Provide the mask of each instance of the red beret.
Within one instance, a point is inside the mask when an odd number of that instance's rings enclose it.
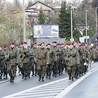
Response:
[[[11,42],[10,45],[15,45],[15,43],[13,42]]]
[[[53,42],[51,43],[58,43],[55,41]]]
[[[45,44],[43,41],[41,44]]]
[[[27,44],[27,42],[23,42],[23,44]]]
[[[57,45],[60,45],[60,43],[57,43]]]
[[[64,43],[61,43],[61,45],[64,45]]]
[[[41,44],[38,44],[38,46],[41,46]]]
[[[6,48],[7,46],[8,45],[4,45],[3,48]]]
[[[21,45],[23,45],[23,42],[21,42]]]
[[[51,45],[49,42],[46,46]]]
[[[38,44],[36,43],[36,42],[32,44],[34,45]]]

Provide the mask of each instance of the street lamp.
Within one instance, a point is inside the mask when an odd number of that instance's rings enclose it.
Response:
[[[86,27],[86,44],[87,42],[87,14],[88,10],[87,9],[85,13],[85,17]]]
[[[74,41],[73,34],[73,21],[72,16],[73,18],[72,13],[72,9],[73,11],[72,6],[71,4],[71,37],[70,41],[73,42]]]
[[[23,41],[26,42],[26,26],[25,21],[26,23],[25,16],[25,5],[24,0],[23,1]]]

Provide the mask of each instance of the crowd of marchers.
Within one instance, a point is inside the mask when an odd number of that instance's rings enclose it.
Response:
[[[22,79],[26,79],[31,77],[32,76],[38,76],[38,81],[44,81],[46,77],[46,79],[51,79],[52,77],[56,77],[60,75],[64,74],[64,72],[68,72],[69,80],[75,81],[74,80],[79,78],[80,77],[88,71],[88,66],[91,65],[91,62],[96,60],[98,55],[98,51],[94,45],[89,45],[86,43],[82,43],[78,41],[74,41],[74,42],[69,44],[63,43],[58,43],[55,41],[51,43],[53,44],[49,44],[49,42],[46,46],[44,42],[39,44],[35,43],[32,45],[28,47],[26,42],[24,42],[19,45],[15,45],[14,41],[13,43],[12,41],[9,46],[7,45],[0,47],[0,79],[7,79],[9,75],[10,79],[10,82],[13,83],[15,79],[17,71],[17,67],[18,68],[20,73],[21,73]]]

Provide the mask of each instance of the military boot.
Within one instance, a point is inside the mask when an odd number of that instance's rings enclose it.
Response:
[[[71,80],[71,75],[69,75],[69,80]]]
[[[10,81],[12,84],[12,79],[10,77]]]
[[[0,73],[0,80],[2,80],[2,73]]]
[[[22,79],[24,79],[24,76],[22,76]]]
[[[49,74],[49,79],[51,79],[51,76]]]
[[[14,83],[14,79],[10,78],[10,82],[13,83]]]
[[[74,81],[74,77],[72,77],[72,81]]]
[[[44,77],[42,77],[42,82],[44,82]]]
[[[48,79],[48,75],[46,75],[46,79]]]
[[[24,80],[27,80],[27,77],[25,77]]]
[[[40,75],[38,81],[42,80],[41,79],[41,76]]]
[[[0,77],[0,80],[2,80],[2,77]]]

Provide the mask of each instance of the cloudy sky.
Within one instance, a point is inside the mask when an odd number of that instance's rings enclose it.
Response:
[[[75,0],[63,0],[69,2],[73,1],[77,1]],[[15,0],[7,0],[5,1],[13,2]],[[25,0],[25,2],[28,2],[30,0]],[[19,0],[22,2],[24,0]],[[83,1],[81,0],[76,0],[79,1]],[[40,1],[42,0],[38,0]],[[33,1],[34,0],[32,0],[32,1]],[[55,0],[55,1],[56,1],[57,0]],[[59,1],[60,0],[58,0],[58,1]]]

